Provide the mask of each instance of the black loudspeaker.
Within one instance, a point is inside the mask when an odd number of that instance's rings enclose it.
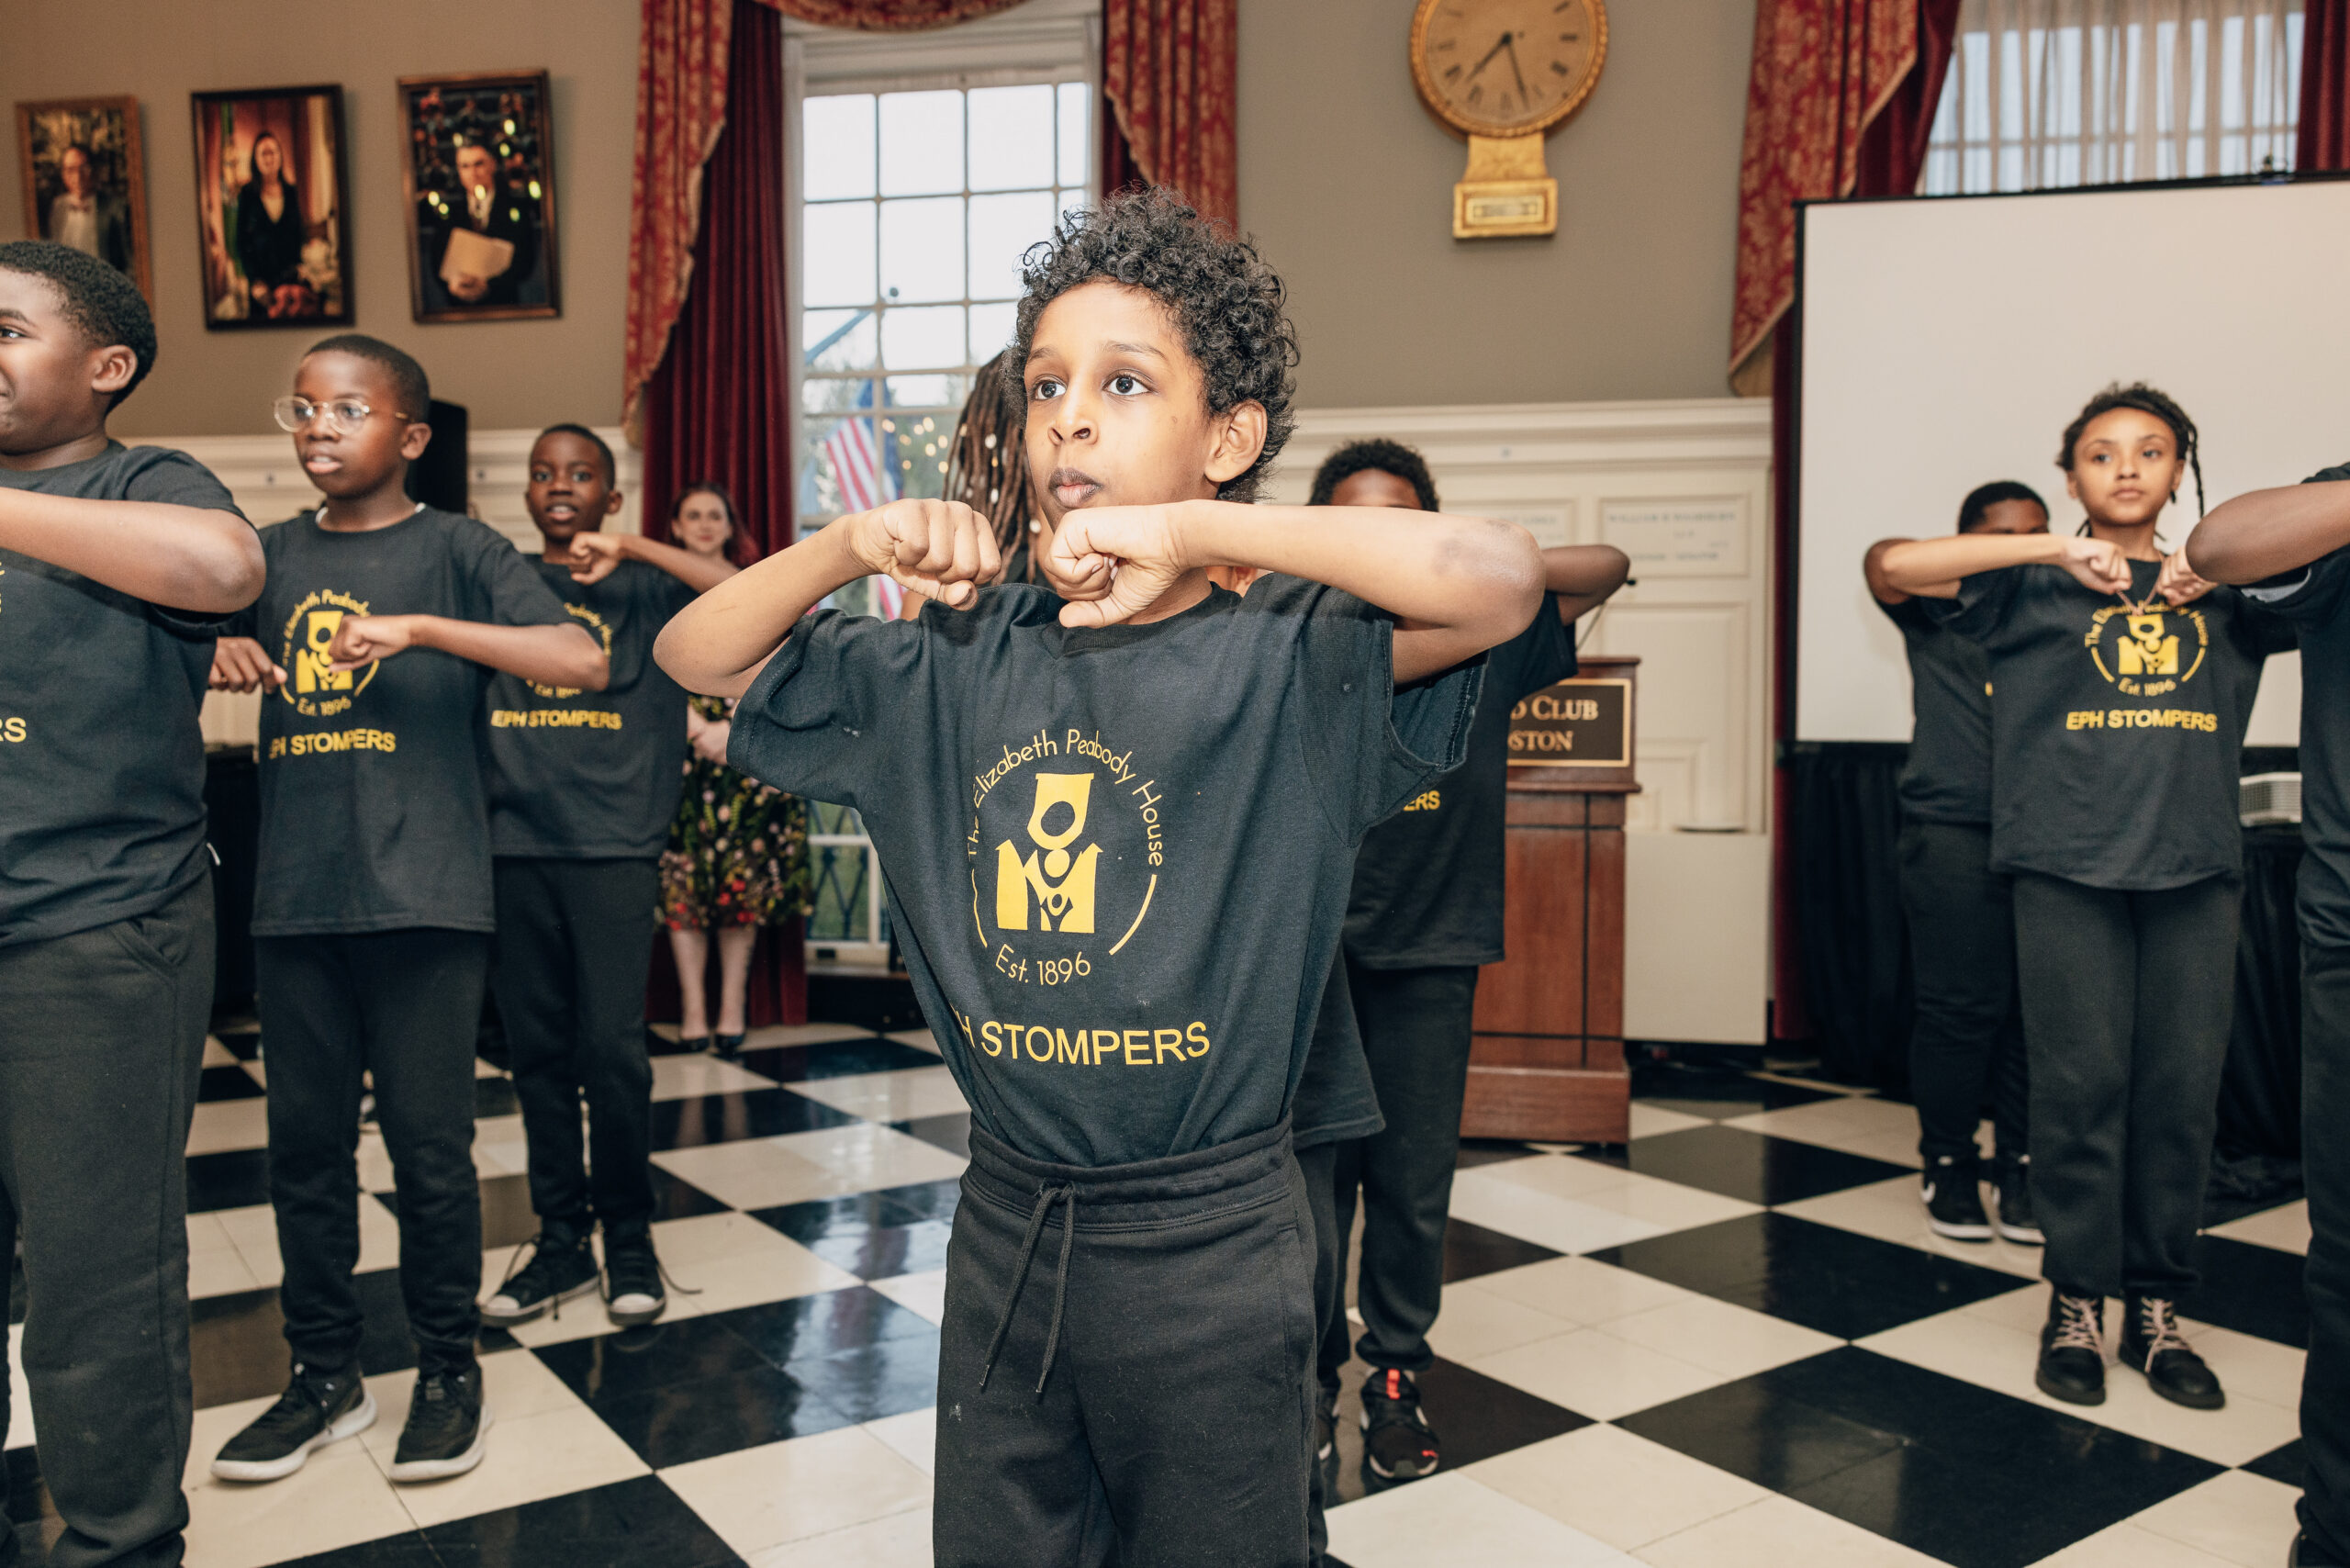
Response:
[[[468,511],[468,415],[466,408],[435,398],[430,404],[429,420],[433,434],[424,454],[409,466],[405,488],[408,498],[436,509],[463,515]]]

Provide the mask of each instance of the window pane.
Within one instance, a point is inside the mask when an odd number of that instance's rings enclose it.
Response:
[[[963,198],[949,197],[883,202],[880,207],[881,282],[885,298],[903,302],[952,300],[962,297],[964,275]]]
[[[947,462],[946,448],[954,415],[935,412],[898,420],[891,445],[900,495],[920,498],[934,498],[943,495]],[[893,398],[900,385],[916,382],[936,383],[918,389],[937,396],[942,402],[954,393],[957,378],[942,377],[897,378],[891,383]]]
[[[820,370],[872,369],[877,364],[878,336],[873,314],[868,310],[811,310],[804,313],[801,338],[803,362],[807,368]]]
[[[809,205],[803,208],[804,275],[802,284],[804,303],[811,307],[868,305],[877,298],[874,207],[866,202]]]
[[[1092,85],[1088,83],[1066,83],[1058,86],[1058,184],[1081,187],[1089,182],[1092,159],[1091,127]]]
[[[1002,196],[974,196],[969,203],[969,297],[976,299],[1014,298],[1021,291],[1020,262],[1023,252],[1030,246],[1051,236],[1054,213],[1052,194],[1047,190]]]
[[[963,188],[963,94],[955,91],[885,94],[878,102],[880,190],[883,196],[923,195],[958,191]]]
[[[893,409],[958,409],[968,395],[969,378],[960,375],[891,375],[886,383],[889,401]],[[901,415],[894,427],[901,430],[929,430],[944,418],[951,423],[952,415],[914,415],[909,424]]]
[[[804,511],[830,514],[863,510],[886,503],[897,497],[895,443],[868,414],[814,424],[802,470],[801,504]]]
[[[810,201],[874,196],[875,151],[874,99],[870,94],[808,98],[803,106],[803,195]]]
[[[984,364],[1010,343],[1014,330],[1016,306],[1012,304],[973,306],[969,313],[969,359],[974,365]]]
[[[860,379],[838,379],[811,375],[802,382],[802,406],[805,412],[815,415],[870,406],[870,383]]]
[[[964,308],[959,306],[892,308],[884,313],[880,330],[884,363],[892,369],[952,368],[960,365],[968,344]]]
[[[974,89],[968,95],[969,154],[969,188],[974,191],[1014,189],[1052,185],[1054,170],[1054,88],[1045,85]]]

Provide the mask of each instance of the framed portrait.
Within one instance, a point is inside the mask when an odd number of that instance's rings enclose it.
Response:
[[[140,128],[136,97],[121,96],[24,103],[16,105],[28,235],[64,243],[102,259],[131,277],[151,302],[152,293]]]
[[[344,127],[341,86],[328,85],[192,94],[196,198],[207,328],[213,330],[346,324],[354,320]]]
[[[406,153],[403,167],[409,230],[409,270],[414,319],[421,323],[560,316],[555,244],[556,177],[547,72],[405,77],[398,84]]]

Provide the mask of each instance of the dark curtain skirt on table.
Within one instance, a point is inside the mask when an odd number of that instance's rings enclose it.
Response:
[[[1821,1073],[1833,1080],[1905,1093],[1913,1004],[1908,945],[1898,890],[1899,775],[1907,746],[1883,743],[1798,743],[1786,750],[1791,801],[1793,889],[1800,960]],[[2233,1025],[2222,1084],[2211,1197],[2238,1208],[2277,1201],[2299,1186],[2300,956],[2293,895],[2302,846],[2298,828],[2248,830]],[[2290,771],[2297,764],[2289,748],[2258,748],[2246,750],[2244,772]]]

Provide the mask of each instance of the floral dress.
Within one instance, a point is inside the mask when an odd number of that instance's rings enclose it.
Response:
[[[810,880],[803,802],[735,770],[688,752],[680,804],[660,867],[662,918],[671,930],[767,924],[810,912]],[[731,709],[722,699],[691,697],[692,708],[710,722],[728,722]]]

